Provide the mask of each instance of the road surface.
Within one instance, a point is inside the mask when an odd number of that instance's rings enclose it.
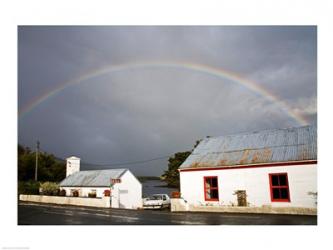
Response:
[[[134,210],[83,207],[75,206],[68,206],[49,204],[44,204],[24,202],[20,202],[18,206],[18,225],[317,225],[317,217],[315,216],[259,214],[242,214],[218,213],[179,212],[175,213],[168,211]]]

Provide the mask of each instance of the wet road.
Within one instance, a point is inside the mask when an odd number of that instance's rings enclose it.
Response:
[[[282,215],[242,214],[220,213],[195,213],[186,212],[172,213],[168,211],[134,210],[111,209],[103,208],[95,208],[71,206],[65,206],[50,204],[41,204],[24,202],[20,202],[18,208],[18,225],[317,225],[317,216]]]

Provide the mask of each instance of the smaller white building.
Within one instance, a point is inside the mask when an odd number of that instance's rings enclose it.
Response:
[[[142,207],[142,185],[129,169],[116,169],[96,170],[80,171],[80,158],[72,156],[72,157],[67,158],[66,171],[66,177],[60,184],[60,188],[66,191],[66,196],[75,196],[75,192],[80,197],[89,197],[95,196],[99,198],[110,195],[111,199],[110,200],[112,208],[117,208],[136,209]]]

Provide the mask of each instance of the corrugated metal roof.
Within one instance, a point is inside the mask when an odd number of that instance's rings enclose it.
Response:
[[[201,168],[225,166],[247,165],[280,162],[300,161],[311,160],[317,160],[317,126],[305,126],[295,128],[277,129],[223,136],[211,138],[207,138],[201,141],[191,154],[180,167],[180,169],[193,168]]]
[[[60,186],[64,186],[93,187],[104,186],[106,187],[110,185],[110,179],[117,179],[121,177],[128,169],[110,169],[106,170],[97,170],[83,171],[75,172],[74,174],[70,175],[63,180],[60,184]]]

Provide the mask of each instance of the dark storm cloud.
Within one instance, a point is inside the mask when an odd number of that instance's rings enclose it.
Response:
[[[134,69],[103,75],[86,80],[79,84],[68,88],[45,101],[19,120],[19,142],[32,147],[37,138],[41,141],[43,149],[64,158],[70,155],[77,155],[85,162],[108,163],[127,162],[153,158],[191,149],[195,141],[208,135],[213,136],[270,128],[296,126],[296,122],[275,104],[234,82],[207,74],[176,68],[161,68]],[[316,27],[311,27],[125,27],[19,27],[19,63],[19,109],[24,107],[35,98],[67,81],[90,71],[104,66],[146,61],[184,61],[216,67],[235,72],[251,80],[268,89],[291,107],[294,111],[303,114],[311,123],[315,122],[317,112],[316,95]],[[159,175],[166,167],[166,159],[139,165],[129,166],[136,174]]]

